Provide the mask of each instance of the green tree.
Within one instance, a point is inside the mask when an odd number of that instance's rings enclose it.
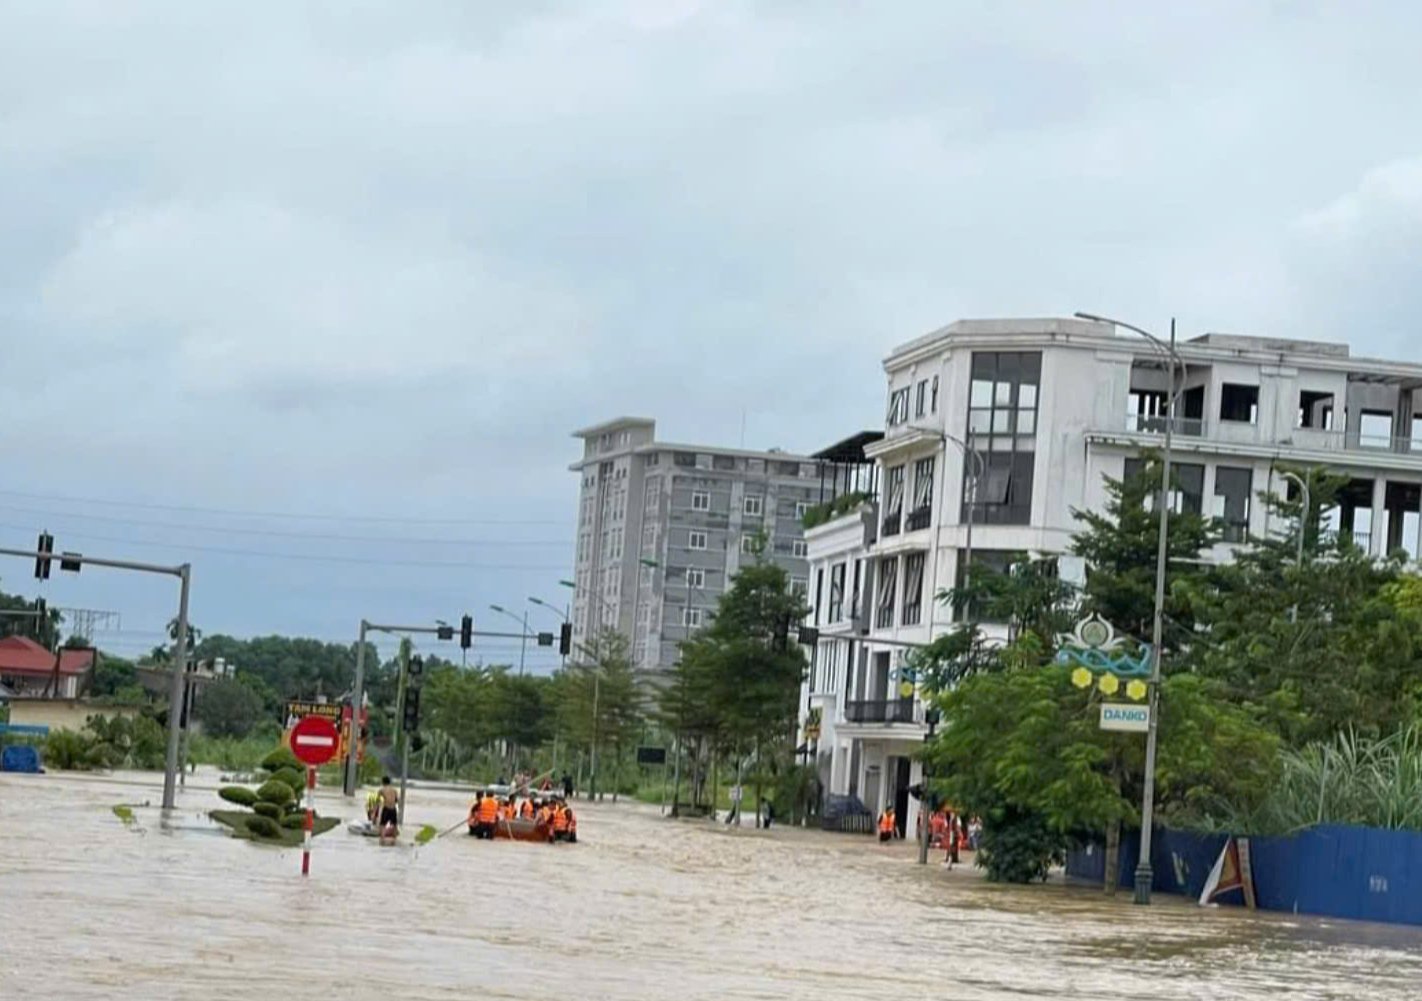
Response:
[[[246,737],[266,716],[263,695],[240,676],[232,679],[221,679],[206,685],[197,698],[193,708],[194,714],[208,735],[216,737]]]
[[[710,744],[712,755],[722,748],[730,749],[738,765],[749,753],[775,761],[792,738],[799,687],[806,666],[802,649],[789,640],[789,633],[807,612],[802,599],[791,587],[786,571],[762,558],[738,571],[720,600],[710,625],[682,646],[681,665],[661,702],[661,716],[684,738]],[[757,801],[766,769],[757,766]],[[691,707],[690,699],[704,700],[700,708]]]
[[[614,630],[607,630],[592,639],[578,654],[577,659],[562,671],[558,684],[558,726],[571,745],[598,759],[599,767],[593,771],[589,787],[590,795],[596,796],[599,773],[614,775],[614,791],[623,754],[643,722],[642,701],[629,655],[627,638]]]
[[[1072,540],[1071,552],[1084,558],[1090,568],[1084,593],[1084,612],[1099,614],[1123,633],[1139,638],[1151,637],[1157,568],[1159,519],[1154,506],[1159,490],[1162,469],[1158,457],[1149,452],[1140,471],[1121,480],[1106,478],[1107,501],[1104,512],[1073,511],[1082,528]],[[1171,628],[1165,631],[1162,644],[1167,657],[1193,636],[1195,617],[1188,595],[1190,586],[1208,575],[1200,556],[1220,539],[1216,525],[1194,513],[1172,512],[1167,520],[1169,529],[1165,616]]]

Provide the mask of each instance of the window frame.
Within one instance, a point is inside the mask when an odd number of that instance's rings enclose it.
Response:
[[[765,502],[765,498],[761,495],[748,495],[743,496],[743,501],[742,512],[743,516],[758,517],[764,518]]]
[[[688,531],[687,549],[694,551],[707,551],[709,547],[709,537],[707,531],[693,529]],[[700,541],[700,545],[696,544],[699,536]]]
[[[706,573],[704,568],[696,567],[687,567],[685,573],[685,585],[687,589],[704,589],[705,585],[705,577]],[[696,579],[693,583],[693,575]]]
[[[691,510],[702,512],[709,512],[711,495],[709,491],[703,490],[693,490],[691,496]],[[699,501],[704,501],[704,503],[699,503]]]

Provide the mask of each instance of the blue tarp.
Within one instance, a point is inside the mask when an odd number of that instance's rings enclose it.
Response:
[[[1422,925],[1422,833],[1325,824],[1289,837],[1249,838],[1257,903],[1260,909],[1362,920]],[[1157,892],[1181,893],[1197,898],[1226,839],[1225,835],[1205,835],[1157,829],[1152,849],[1153,885]],[[1100,881],[1104,875],[1104,852],[1099,844],[1070,853],[1067,869],[1070,876]],[[1122,886],[1130,887],[1139,852],[1139,836],[1131,835],[1122,839],[1119,877]]]
[[[27,746],[11,746],[0,750],[0,771],[37,773],[41,770],[39,753],[35,748]]]

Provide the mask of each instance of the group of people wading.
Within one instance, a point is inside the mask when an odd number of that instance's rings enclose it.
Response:
[[[502,797],[491,791],[480,790],[471,804],[467,820],[469,835],[483,839],[504,837],[517,840],[562,841],[573,843],[577,842],[577,823],[575,814],[565,800],[555,795],[531,793],[520,800],[514,793]]]

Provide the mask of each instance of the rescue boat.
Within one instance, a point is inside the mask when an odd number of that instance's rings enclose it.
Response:
[[[470,836],[501,840],[547,843],[563,840],[576,841],[575,833],[561,838],[555,833],[552,820],[548,818],[516,816],[507,818],[502,812],[492,821],[478,821],[472,806],[466,822]],[[545,804],[565,804],[564,796],[550,791],[534,792],[503,785],[490,785],[476,789],[475,802],[490,795],[503,803],[511,798],[520,801],[531,798],[541,806]]]

